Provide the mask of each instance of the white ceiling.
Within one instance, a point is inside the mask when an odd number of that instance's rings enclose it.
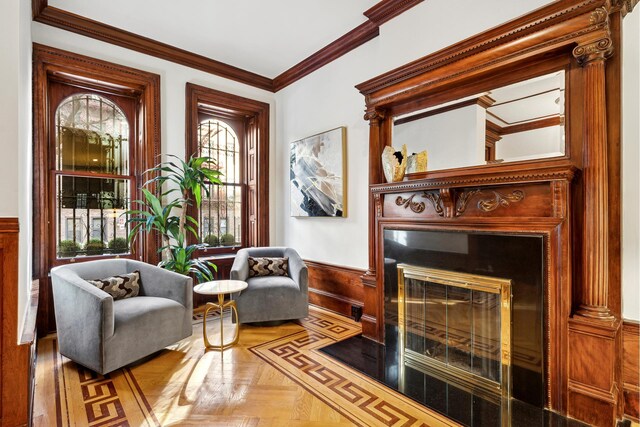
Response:
[[[50,0],[49,5],[205,56],[271,78],[278,75],[367,20],[362,13],[379,1],[372,0],[181,0],[132,1],[128,0],[91,1],[81,0]]]

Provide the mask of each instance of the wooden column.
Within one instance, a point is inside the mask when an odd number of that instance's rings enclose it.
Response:
[[[613,53],[613,43],[609,28],[609,10],[597,7],[591,15],[591,23],[601,29],[589,39],[583,41],[573,50],[573,54],[583,68],[584,111],[583,118],[583,190],[584,194],[582,239],[581,277],[574,300],[575,311],[568,324],[568,367],[569,371],[568,388],[568,415],[597,426],[613,426],[621,413],[619,385],[620,377],[620,326],[619,313],[611,308],[609,297],[610,286],[620,286],[610,282],[609,229],[609,173],[606,81],[606,61]]]
[[[584,145],[583,164],[585,197],[583,239],[583,274],[582,289],[578,314],[582,316],[607,320],[614,320],[608,306],[608,237],[608,169],[605,81],[605,59],[612,54],[611,38],[606,37],[589,44],[576,47],[573,52],[583,68],[585,93],[584,112]]]
[[[361,278],[364,290],[364,303],[362,320],[363,336],[381,342],[383,338],[381,325],[382,321],[381,314],[383,310],[381,306],[380,294],[384,290],[378,288],[376,269],[377,251],[376,224],[376,201],[372,193],[369,193],[369,231],[368,235],[369,251],[368,270]],[[366,111],[364,118],[370,123],[369,156],[369,184],[376,184],[381,182],[382,172],[381,160],[383,123],[386,115],[384,110],[372,109]]]

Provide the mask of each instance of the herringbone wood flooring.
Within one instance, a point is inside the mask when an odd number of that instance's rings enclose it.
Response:
[[[403,426],[452,425],[442,417],[426,411],[417,404],[319,353],[316,349],[360,332],[359,323],[312,307],[310,316],[298,323],[289,323],[275,327],[259,327],[242,325],[239,344],[223,352],[205,351],[202,340],[202,322],[195,322],[193,336],[171,346],[143,362],[116,371],[106,376],[100,376],[63,357],[57,352],[55,334],[39,340],[34,409],[34,426],[167,426],[188,425],[211,426],[308,426],[323,427],[357,425],[371,426],[380,425]],[[207,328],[212,342],[219,338],[218,319],[211,319]],[[229,318],[225,318],[225,330],[231,335],[233,326]]]

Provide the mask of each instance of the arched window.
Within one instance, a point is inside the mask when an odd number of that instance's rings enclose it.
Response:
[[[54,115],[55,155],[54,177],[56,200],[55,207],[56,227],[57,259],[128,253],[126,218],[120,215],[129,208],[132,178],[130,171],[130,124],[122,110],[112,100],[97,94],[81,93],[69,96],[60,102]]]
[[[199,214],[199,225],[200,241],[212,247],[229,247],[242,245],[243,237],[243,200],[242,193],[243,189],[241,153],[241,145],[237,134],[229,124],[221,120],[212,118],[207,118],[199,122],[197,133],[198,137],[198,155],[204,157],[211,157],[217,164],[210,167],[219,169],[222,173],[220,178],[224,185],[209,186],[209,197],[203,196],[202,202]]]

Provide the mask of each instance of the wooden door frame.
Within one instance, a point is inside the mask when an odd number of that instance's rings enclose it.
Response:
[[[41,302],[38,315],[38,330],[43,333],[54,330],[54,321],[51,290],[48,275],[51,264],[49,253],[50,245],[55,244],[54,237],[50,235],[48,221],[50,217],[50,194],[46,189],[51,188],[49,166],[50,151],[49,104],[49,86],[52,79],[65,81],[94,90],[99,90],[136,98],[138,128],[135,142],[132,147],[136,153],[132,174],[142,183],[142,172],[154,166],[160,153],[160,76],[155,74],[35,43],[33,47],[33,263],[33,277],[40,279]],[[145,262],[158,263],[158,237],[151,234],[139,239],[135,252],[135,257]],[[132,199],[142,199],[139,190],[131,195]]]

